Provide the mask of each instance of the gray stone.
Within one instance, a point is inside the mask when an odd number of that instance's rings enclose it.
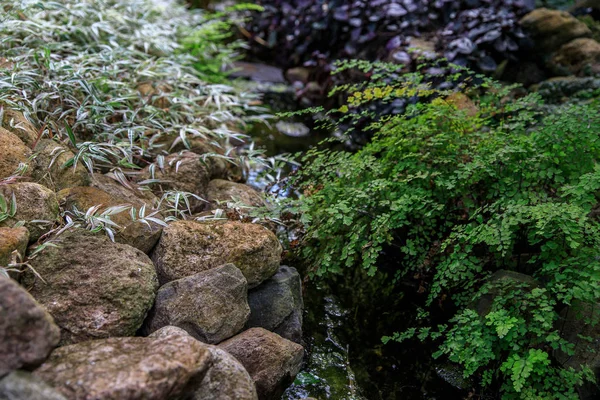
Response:
[[[0,380],[0,399],[5,400],[68,400],[63,395],[48,385],[41,379],[32,375],[28,372],[22,371],[15,371]]]
[[[205,343],[215,344],[231,337],[242,330],[249,316],[250,312],[247,301],[247,282],[240,270],[232,264],[227,264],[222,266],[198,273],[194,275],[167,283],[159,289],[154,306],[150,313],[146,322],[145,332],[150,333],[169,325],[182,328],[195,338]]]

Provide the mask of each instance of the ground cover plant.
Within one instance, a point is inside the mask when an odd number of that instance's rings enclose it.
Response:
[[[438,348],[433,357],[445,357],[462,366],[465,377],[473,378],[481,398],[526,399],[578,399],[577,389],[585,382],[595,380],[587,366],[567,367],[557,361],[557,354],[573,355],[573,344],[562,338],[557,323],[560,311],[574,303],[595,304],[600,297],[600,226],[597,219],[598,191],[600,187],[599,146],[600,118],[597,101],[547,109],[536,94],[515,96],[511,89],[457,67],[450,67],[456,90],[432,89],[426,73],[403,74],[392,80],[382,78],[393,74],[397,66],[346,61],[337,70],[356,68],[372,73],[370,81],[336,88],[335,93],[346,93],[346,105],[329,112],[335,127],[372,117],[369,127],[373,140],[356,153],[319,148],[309,151],[303,159],[303,167],[291,180],[304,196],[292,205],[299,212],[305,231],[299,250],[313,276],[350,273],[352,268],[363,268],[374,275],[384,257],[396,256],[389,286],[405,279],[417,279],[424,297],[421,321],[414,328],[385,337],[384,341],[413,339],[432,340]],[[370,114],[365,104],[375,101],[391,102],[398,98],[411,99],[404,115]],[[492,274],[506,270],[529,275],[535,283],[495,280]],[[430,312],[442,308],[456,311],[444,321],[433,324]],[[490,301],[485,311],[481,311],[481,300]]]

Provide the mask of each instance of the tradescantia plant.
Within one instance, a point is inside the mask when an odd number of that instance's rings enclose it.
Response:
[[[291,179],[294,186],[305,195],[291,205],[299,210],[305,231],[299,251],[313,276],[350,273],[351,268],[363,268],[374,275],[385,254],[394,254],[396,265],[394,282],[418,276],[427,300],[422,306],[431,309],[450,302],[457,311],[439,326],[428,325],[428,316],[414,329],[387,337],[383,340],[431,339],[440,347],[434,357],[446,357],[464,367],[464,376],[476,378],[482,393],[494,393],[505,399],[577,399],[577,388],[593,376],[588,368],[575,369],[564,367],[554,358],[557,351],[573,355],[573,344],[561,339],[557,325],[558,311],[575,301],[595,304],[600,298],[600,224],[597,218],[598,192],[600,188],[600,117],[597,102],[547,109],[535,93],[515,99],[510,90],[486,78],[456,67],[450,76],[460,93],[431,88],[421,73],[400,75],[394,79],[380,79],[396,72],[393,65],[350,62],[342,67],[372,68],[374,80],[357,85],[346,85],[336,92],[346,93],[346,105],[329,112],[334,126],[365,118],[368,102],[392,102],[399,98],[411,99],[404,115],[369,115],[373,139],[356,153],[313,148],[303,159],[303,168]],[[541,284],[536,287],[501,284],[489,278],[501,269],[531,275]],[[487,313],[477,312],[473,304],[490,293],[494,293]]]

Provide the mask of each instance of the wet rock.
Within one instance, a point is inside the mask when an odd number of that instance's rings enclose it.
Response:
[[[0,378],[12,371],[22,367],[29,368],[36,367],[42,363],[58,343],[60,338],[60,332],[52,318],[34,299],[27,291],[11,279],[0,276]]]
[[[64,233],[54,240],[59,247],[47,248],[34,259],[29,262],[47,283],[42,282],[30,272],[24,273],[23,285],[30,288],[30,292],[50,313],[62,331],[61,345],[71,344],[91,339],[133,335],[140,326],[153,303],[158,286],[155,269],[150,259],[142,252],[130,246],[111,242],[106,236],[79,229],[75,229]]]
[[[157,268],[161,284],[174,280],[183,278],[228,263],[232,263],[239,268],[247,280],[249,289],[256,286],[276,273],[281,259],[282,248],[276,236],[267,229],[259,225],[231,221],[217,222],[177,221],[166,227],[153,253],[152,258]]]
[[[220,344],[219,347],[231,354],[241,362],[255,382],[259,399],[263,400],[279,399],[287,386],[292,383],[301,367],[304,352],[303,347],[262,328],[252,328]]]
[[[99,400],[113,400],[136,399],[153,400],[176,399],[194,389],[204,377],[209,366],[211,356],[209,351],[199,342],[188,336],[168,336],[159,338],[128,337],[124,338],[113,338],[90,341],[62,347],[54,351],[51,357],[33,374],[45,380],[68,398],[74,400],[94,399]]]
[[[16,110],[4,108],[3,115],[2,127],[11,132],[21,139],[26,146],[31,147],[38,138],[39,132],[33,125],[25,116],[22,112]]]
[[[67,400],[64,396],[38,378],[33,376],[29,372],[21,371],[15,371],[0,380],[0,399],[5,400]]]
[[[280,133],[289,137],[299,138],[304,137],[310,135],[310,129],[305,125],[301,123],[285,121],[278,121],[275,126]]]
[[[210,203],[212,208],[219,208],[219,203],[233,202],[252,207],[259,207],[265,204],[260,194],[254,189],[248,185],[219,179],[215,179],[209,182],[207,190],[207,199]]]
[[[195,391],[191,398],[194,400],[257,400],[256,388],[252,379],[243,366],[230,354],[216,346],[210,345],[204,346],[211,354],[210,366],[204,378]],[[163,327],[149,336],[152,337],[162,337],[172,335],[188,335],[188,333],[182,329],[171,326]]]
[[[488,314],[492,309],[495,298],[500,294],[507,291],[512,291],[523,290],[528,291],[539,286],[536,280],[531,276],[508,270],[500,270],[491,275],[487,283],[488,289],[487,293],[483,295],[477,300],[476,309],[479,315],[484,316]]]
[[[89,175],[86,169],[82,164],[78,163],[75,167],[65,167],[65,164],[74,157],[73,152],[63,145],[52,140],[46,139],[40,140],[35,148],[35,167],[32,172],[33,179],[42,184],[57,191],[74,186],[85,186],[89,184]]]
[[[30,241],[36,241],[45,233],[49,231],[59,218],[59,206],[54,192],[46,187],[36,183],[24,182],[0,186],[0,195],[3,195],[9,201],[14,194],[17,206],[16,213],[13,217],[1,222],[0,226],[8,227],[12,227],[20,221],[25,221],[25,227],[30,231]],[[42,222],[33,222],[35,221],[44,221]]]
[[[272,331],[289,340],[300,343],[302,339],[302,313],[303,305],[301,279],[296,269],[286,266],[281,266],[275,275],[249,292],[248,301],[251,311],[250,319],[248,320],[247,327],[260,327]]]
[[[136,218],[139,218],[139,210],[144,204],[139,199],[135,199],[133,204],[129,199],[123,198],[94,187],[73,187],[60,191],[57,195],[59,201],[65,210],[71,210],[76,209],[82,212],[86,212],[90,208],[99,205],[103,206],[98,209],[98,214],[111,207],[126,206],[129,208],[117,214],[110,215],[110,219],[119,226],[114,228],[115,232],[115,241],[119,243],[128,244],[148,254],[160,237],[162,230],[162,226],[152,221],[143,222],[139,220],[133,221],[130,212],[132,207],[136,209]],[[148,217],[152,212],[152,205],[148,203],[146,214]],[[160,214],[157,218],[161,219]]]
[[[215,344],[231,337],[242,330],[250,314],[250,310],[247,300],[247,282],[240,270],[232,264],[227,264],[194,275],[167,283],[159,289],[154,306],[147,318],[145,332],[150,333],[169,325],[182,328],[195,338],[205,343]]]
[[[562,46],[553,56],[550,63],[553,70],[558,74],[564,75],[573,74],[571,75],[586,76],[600,74],[600,43],[590,38],[580,38],[572,41]]]
[[[459,364],[449,363],[445,363],[435,367],[436,374],[449,384],[458,389],[463,390],[467,390],[473,387],[474,382],[464,378],[464,369]]]
[[[0,267],[6,267],[13,260],[13,252],[17,251],[18,258],[23,259],[29,242],[29,231],[24,227],[10,228],[0,227]]]
[[[564,44],[574,39],[582,37],[587,37],[591,35],[590,29],[582,22],[578,20],[569,13],[564,11],[552,10],[545,8],[538,8],[524,16],[519,23],[531,34],[536,44],[536,51],[543,53],[553,52],[559,48]]]
[[[211,174],[201,156],[189,151],[182,151],[182,152],[165,157],[163,168],[155,164],[154,174],[150,166],[145,168],[140,174],[139,179],[143,180],[157,179],[161,182],[150,184],[153,192],[158,196],[165,192],[170,190],[188,192],[197,195],[204,199]],[[190,198],[192,212],[197,212],[202,210],[207,202]]]
[[[565,368],[573,368],[577,370],[584,365],[589,366],[596,375],[596,379],[600,378],[600,304],[585,303],[577,300],[574,300],[570,307],[566,307],[560,314],[560,318],[557,322],[557,329],[560,330],[562,338],[575,345],[574,350],[574,354],[570,356],[558,350],[554,354],[558,362]],[[587,383],[580,390],[580,399],[585,400],[591,400],[598,399],[599,392],[598,388],[594,385]],[[591,342],[581,338],[586,337],[591,338]]]
[[[31,150],[14,134],[3,128],[0,128],[0,179],[3,179],[13,175],[16,171],[20,163],[27,163],[28,158],[31,156]]]

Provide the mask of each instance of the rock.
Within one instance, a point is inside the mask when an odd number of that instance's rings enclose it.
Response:
[[[492,275],[486,284],[488,288],[488,292],[480,297],[477,301],[475,308],[479,315],[484,316],[488,314],[492,309],[495,298],[500,294],[507,291],[525,290],[529,291],[539,286],[536,280],[531,276],[508,270],[499,270]]]
[[[464,112],[467,117],[472,117],[478,114],[479,110],[477,106],[468,96],[460,92],[456,92],[446,97],[446,101],[456,107],[456,109],[460,110]]]
[[[529,13],[522,18],[520,22],[523,27],[530,33],[536,44],[536,51],[543,53],[548,53],[556,50],[566,43],[574,39],[591,35],[590,29],[582,22],[578,20],[569,13],[564,11],[552,10],[545,8],[538,8]]]
[[[138,85],[137,89],[141,96],[144,97],[147,102],[158,108],[164,109],[168,108],[171,104],[169,97],[169,94],[174,90],[171,86],[166,83],[162,82],[143,82]]]
[[[300,82],[304,84],[309,82],[312,71],[310,68],[304,67],[297,67],[295,68],[291,68],[285,71],[285,77],[287,81],[291,83]]]
[[[5,267],[12,262],[13,252],[17,252],[21,260],[24,258],[29,240],[29,231],[24,227],[10,228],[0,227],[0,267]]]
[[[145,332],[150,333],[169,325],[182,328],[195,338],[205,343],[215,344],[233,336],[242,330],[250,314],[250,310],[247,300],[247,282],[240,270],[232,264],[227,264],[194,275],[167,283],[159,289],[154,306],[147,318]]]
[[[55,141],[47,139],[42,139],[38,143],[35,149],[35,167],[32,172],[32,177],[40,183],[57,191],[67,188],[77,186],[85,186],[89,184],[89,175],[83,164],[78,163],[75,168],[71,167],[64,167],[65,164],[74,157],[74,153],[65,146]]]
[[[139,221],[133,221],[130,212],[132,207],[136,208],[136,215],[139,215],[139,210],[144,204],[138,198],[133,205],[129,199],[123,198],[94,187],[74,187],[60,191],[57,195],[59,202],[63,205],[63,209],[70,210],[76,209],[82,212],[86,212],[90,208],[97,205],[103,205],[98,210],[98,214],[111,207],[123,206],[127,206],[129,209],[110,216],[111,220],[119,226],[114,228],[115,232],[115,241],[119,243],[128,244],[148,254],[160,237],[162,230],[162,226],[154,222],[148,221],[148,224]],[[150,215],[152,211],[151,205],[147,205],[146,215]]]
[[[587,98],[600,88],[600,78],[596,78],[588,77],[584,78],[576,77],[556,77],[547,80],[531,88],[536,91],[549,103],[560,103],[564,101],[573,100],[573,97],[578,97]]]
[[[305,125],[301,123],[279,120],[275,125],[275,126],[279,133],[289,137],[298,138],[306,137],[310,135],[310,129]]]
[[[60,338],[60,332],[52,318],[34,299],[28,292],[11,279],[0,276],[0,378],[13,370],[23,367],[28,368],[36,367],[42,363],[58,343]]]
[[[45,380],[68,398],[74,400],[124,400],[135,399],[154,400],[177,399],[197,386],[207,372],[211,356],[209,351],[200,343],[188,336],[169,336],[158,338],[129,337],[95,340],[62,347],[54,351],[51,356],[33,375]]]
[[[149,210],[156,207],[158,203],[158,199],[149,189],[140,186],[133,182],[129,181],[124,182],[127,186],[121,183],[115,175],[111,173],[102,175],[102,174],[95,173],[91,178],[90,186],[101,190],[115,197],[125,199],[126,203],[130,203],[140,209],[145,204]]]
[[[282,248],[276,236],[267,229],[259,225],[231,221],[219,222],[177,221],[165,228],[152,256],[156,266],[161,284],[174,280],[179,279],[228,263],[232,263],[241,270],[248,282],[249,289],[256,286],[276,273],[281,259]]]
[[[142,252],[130,246],[111,242],[105,235],[92,233],[85,230],[75,229],[66,232],[56,238],[55,242],[59,247],[48,247],[29,263],[40,274],[47,283],[43,283],[30,272],[25,272],[23,282],[25,286],[30,288],[30,293],[51,313],[62,332],[61,345],[70,344],[92,339],[133,335],[140,326],[153,303],[158,286],[155,269],[150,259]]]
[[[586,38],[580,38],[572,41],[562,46],[553,56],[550,63],[553,70],[557,73],[562,75],[569,74],[581,76],[600,74],[600,43],[592,39]]]
[[[277,274],[249,292],[248,297],[251,313],[250,318],[247,323],[247,327],[260,327],[272,331],[289,340],[300,343],[302,339],[302,313],[303,305],[301,279],[296,269],[286,266],[281,266]]]
[[[207,190],[207,199],[210,203],[212,208],[224,208],[218,204],[230,202],[240,203],[245,206],[256,207],[264,206],[265,204],[259,193],[249,185],[218,179],[210,181]]]
[[[219,347],[231,354],[245,367],[255,383],[259,399],[263,400],[280,399],[285,388],[291,384],[301,367],[304,352],[303,347],[262,328],[252,328],[220,344]]]
[[[22,140],[25,145],[29,146],[30,149],[38,138],[39,134],[38,130],[33,125],[25,116],[22,112],[16,110],[4,108],[3,111],[3,116],[2,127],[11,132]]]
[[[212,356],[209,369],[199,386],[194,392],[191,400],[257,400],[256,388],[252,379],[244,367],[230,354],[216,346],[206,344],[205,348],[209,350]],[[172,335],[189,335],[182,329],[171,326],[167,326],[151,334],[150,337],[162,337]]]
[[[189,151],[182,151],[182,152],[165,157],[163,170],[156,163],[153,175],[151,167],[146,167],[140,174],[140,180],[160,179],[161,183],[151,183],[152,190],[158,196],[167,191],[181,191],[191,193],[205,199],[207,187],[210,179],[210,172],[206,163],[202,160],[201,156]],[[192,213],[200,211],[205,207],[206,202],[192,198],[190,198],[191,208]]]
[[[21,371],[15,371],[0,380],[0,399],[5,400],[67,400],[64,396],[38,378],[32,376],[29,372]]]
[[[565,368],[572,368],[579,370],[582,365],[588,365],[596,375],[596,379],[600,378],[600,304],[592,304],[574,300],[570,307],[566,307],[560,314],[560,318],[557,322],[557,327],[561,332],[561,337],[574,345],[574,354],[570,356],[558,350],[556,350],[554,355],[558,362]],[[599,391],[597,387],[587,382],[580,390],[580,400],[593,400],[598,399]],[[593,340],[590,342],[580,337],[588,337]]]
[[[234,63],[234,68],[230,75],[233,77],[240,77],[248,79],[259,82],[282,83],[286,83],[282,69],[264,64],[239,61]]]
[[[0,128],[0,180],[13,175],[21,163],[27,163],[28,159],[31,155],[31,150],[15,135],[4,128]]]
[[[9,201],[14,194],[17,206],[15,215],[7,220],[0,222],[0,227],[13,227],[18,221],[25,221],[25,227],[30,231],[30,241],[37,241],[44,233],[48,232],[59,219],[59,207],[55,193],[51,190],[37,183],[23,182],[0,186],[0,195],[3,195]]]

